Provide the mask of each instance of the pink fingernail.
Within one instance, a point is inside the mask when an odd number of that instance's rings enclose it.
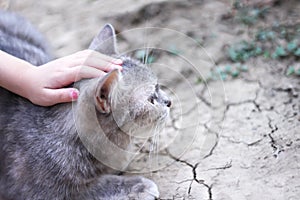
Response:
[[[123,68],[123,67],[118,65],[117,68],[117,69],[122,70]]]
[[[72,100],[77,100],[79,95],[79,91],[77,90],[72,90],[71,95]]]
[[[122,65],[113,64],[112,66],[111,64],[111,69],[117,69],[122,70]]]
[[[115,59],[113,63],[117,65],[122,65],[123,61],[120,59],[116,59],[116,61]]]

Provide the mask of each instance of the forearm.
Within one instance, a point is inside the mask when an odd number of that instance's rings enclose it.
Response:
[[[2,51],[0,51],[0,86],[7,89],[8,90],[26,98],[28,98],[28,91],[24,89],[26,87],[29,71],[30,71],[35,67],[29,63],[25,61],[10,55]]]
[[[121,69],[122,60],[112,58],[97,52],[90,50],[85,50],[52,61],[38,67],[34,66],[27,62],[10,55],[0,50],[0,86],[17,94],[26,98],[36,105],[49,106],[59,103],[68,102],[78,99],[79,91],[75,88],[63,88],[66,86],[76,81],[86,78],[95,78],[103,76],[113,69]]]

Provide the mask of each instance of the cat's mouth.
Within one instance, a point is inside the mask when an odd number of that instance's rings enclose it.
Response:
[[[136,120],[129,123],[124,127],[122,128],[123,132],[127,133],[129,135],[140,138],[147,138],[152,137],[160,131],[165,125],[166,120],[162,120],[161,118],[158,118],[154,120],[149,119],[145,120]],[[125,127],[125,131],[124,129]]]
[[[169,116],[169,109],[153,109],[151,110],[145,111],[145,110],[134,113],[132,112],[130,113],[130,117],[132,120],[132,122],[140,126],[141,128],[151,126],[155,126],[159,124],[164,124]]]

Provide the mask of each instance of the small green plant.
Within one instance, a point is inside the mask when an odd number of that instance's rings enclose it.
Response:
[[[155,62],[156,58],[151,51],[143,49],[141,49],[139,50],[134,53],[134,57],[142,62],[146,64],[150,64],[154,62]]]
[[[285,49],[285,48],[281,46],[277,46],[275,51],[272,55],[273,59],[274,58],[284,57],[288,55],[288,54]]]
[[[222,65],[214,67],[211,71],[209,75],[206,79],[202,78],[198,78],[197,83],[208,82],[208,81],[217,80],[221,80],[223,81],[231,79],[236,78],[242,73],[248,71],[248,67],[246,65],[234,64],[232,65],[228,64],[226,65]]]
[[[295,56],[300,57],[300,47],[299,47],[295,50],[294,54]]]
[[[266,14],[267,13],[269,8],[265,7],[266,8],[260,8],[262,9],[256,8],[247,7],[243,7],[238,10],[238,12],[237,19],[241,22],[247,25],[253,25],[257,22],[259,18],[264,18]]]
[[[286,75],[288,76],[293,75],[300,76],[300,66],[296,67],[292,65],[288,67],[286,71]]]
[[[290,52],[292,52],[296,50],[298,45],[297,46],[297,42],[296,41],[292,41],[288,43],[287,46],[287,50]]]
[[[249,41],[244,40],[237,43],[231,45],[228,49],[228,55],[231,61],[238,63],[244,62],[248,60],[248,59],[252,57],[256,57],[262,55],[266,59],[272,58],[273,59],[281,59],[294,56],[296,57],[300,57],[300,47],[298,39],[289,40],[283,39],[287,41],[283,42],[280,38],[280,33],[277,33],[271,30],[259,30],[255,35],[253,39]],[[285,45],[278,45],[279,40]]]
[[[208,80],[224,80],[237,77],[242,73],[248,71],[248,67],[243,64],[251,58],[262,56],[265,59],[274,59],[278,60],[283,59],[300,59],[300,23],[296,23],[295,25],[281,24],[275,21],[272,26],[265,28],[253,26],[254,32],[251,39],[247,40],[242,40],[236,43],[230,44],[227,49],[228,59],[233,63],[230,65],[214,67]],[[233,5],[233,8],[236,12],[235,18],[247,25],[256,25],[257,22],[265,17],[269,9],[268,7],[262,8],[245,7],[244,1],[236,0]],[[291,66],[286,71],[286,76],[295,75],[300,76],[300,66],[295,67]]]
[[[294,74],[295,73],[295,69],[294,66],[289,66],[286,72],[286,76],[287,74],[288,76]]]
[[[233,62],[244,62],[248,60],[249,58],[254,57],[255,57],[262,54],[263,52],[262,48],[259,46],[255,45],[255,43],[253,42],[242,41],[229,47],[228,52],[228,54],[230,58]]]
[[[274,40],[276,35],[275,35],[274,31],[268,30],[260,30],[256,33],[255,38],[256,40],[264,42],[266,41],[270,41]]]

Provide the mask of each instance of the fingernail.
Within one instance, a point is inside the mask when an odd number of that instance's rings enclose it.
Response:
[[[72,90],[71,93],[71,97],[73,101],[78,99],[79,93],[79,91],[77,90]]]
[[[112,69],[117,69],[122,70],[122,66],[120,65],[113,64],[109,67]]]
[[[121,59],[117,59],[112,62],[117,65],[122,65],[123,61]]]
[[[120,65],[115,65],[117,69],[122,70],[123,67]]]

